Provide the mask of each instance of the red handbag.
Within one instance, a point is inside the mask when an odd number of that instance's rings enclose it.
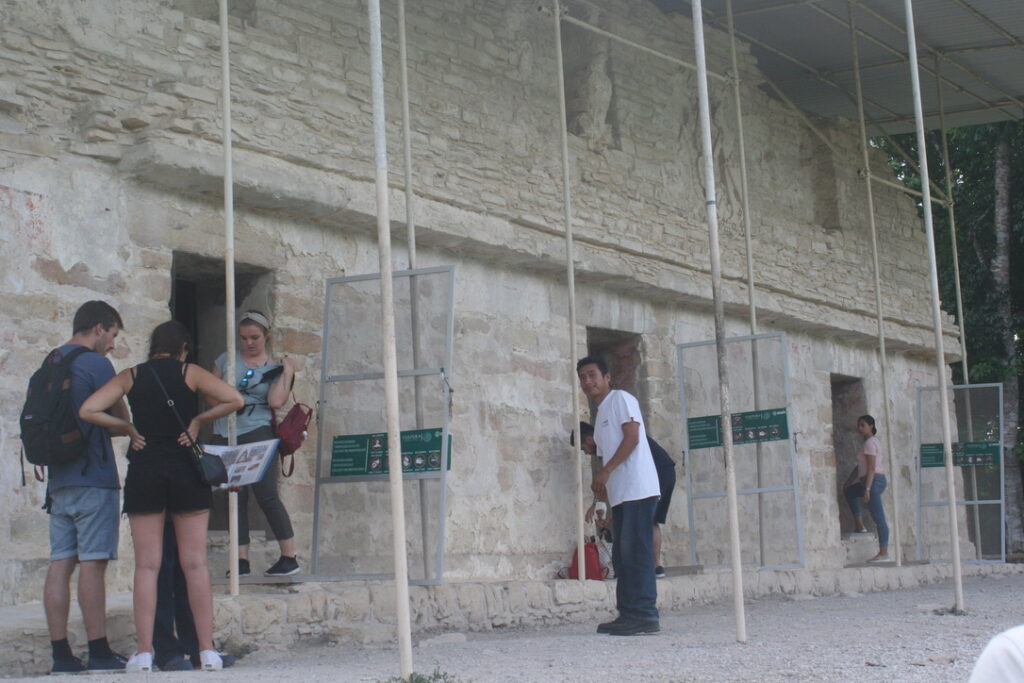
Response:
[[[586,542],[584,548],[584,553],[586,573],[586,578],[592,580],[605,580],[608,575],[608,570],[601,565],[598,549],[595,542]],[[579,575],[578,568],[578,553],[574,551],[572,555],[572,560],[569,569],[569,579],[577,579]]]
[[[276,422],[276,414],[274,428],[275,434],[280,441],[278,448],[278,452],[281,457],[281,471],[283,476],[288,477],[293,474],[295,465],[294,454],[301,446],[308,435],[308,428],[313,416],[313,409],[305,404],[295,401],[284,418],[280,422]],[[284,461],[287,456],[293,456],[287,471],[285,469]]]

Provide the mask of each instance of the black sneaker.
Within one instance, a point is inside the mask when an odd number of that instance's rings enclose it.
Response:
[[[61,658],[60,659],[54,658],[53,662],[53,666],[50,673],[52,675],[77,674],[85,672],[86,668],[81,659],[73,656],[67,659]]]
[[[600,623],[597,628],[597,633],[609,633],[625,620],[621,615],[614,620],[608,622]]]
[[[159,671],[191,671],[195,668],[190,660],[186,657],[182,655],[176,655],[169,660],[162,664],[158,665]]]
[[[123,655],[112,652],[105,657],[89,657],[88,664],[88,671],[93,672],[99,672],[124,671],[128,660]]]
[[[265,576],[287,576],[296,574],[301,571],[296,558],[294,557],[281,556],[269,569],[265,571]]]
[[[248,559],[239,558],[238,564],[239,572],[239,577],[247,577],[251,575],[250,563]],[[226,577],[230,577],[231,573],[229,568],[225,575]]]
[[[657,566],[655,569],[655,574],[656,578],[661,579],[666,577],[666,573],[663,566]]]
[[[627,636],[648,634],[652,634],[660,632],[660,622],[656,619],[647,621],[635,620],[626,620],[611,629],[608,634],[615,636]]]

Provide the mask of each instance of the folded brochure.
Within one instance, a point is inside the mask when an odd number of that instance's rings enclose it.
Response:
[[[229,481],[218,488],[224,488],[249,485],[259,482],[265,475],[270,465],[274,461],[280,439],[272,439],[233,446],[225,445],[212,445],[204,444],[203,449],[207,453],[221,457],[226,467]]]

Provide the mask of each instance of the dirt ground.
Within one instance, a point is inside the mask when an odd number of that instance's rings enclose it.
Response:
[[[597,635],[592,623],[530,629],[436,635],[414,640],[413,669],[435,680],[468,682],[511,681],[621,682],[626,681],[966,681],[978,654],[993,634],[1024,622],[1024,575],[969,577],[964,582],[966,616],[949,615],[954,600],[952,582],[902,591],[816,598],[776,598],[752,601],[746,607],[748,643],[737,644],[732,601],[661,616],[661,634],[632,637]],[[227,681],[275,681],[279,683],[333,681],[388,681],[399,674],[397,649],[319,645],[284,653],[266,650],[243,657],[234,668],[218,673],[160,673],[147,676],[76,676],[75,682],[114,680],[120,682],[198,676]]]

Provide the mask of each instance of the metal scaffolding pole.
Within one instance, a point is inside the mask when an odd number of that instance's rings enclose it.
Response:
[[[964,318],[958,254],[958,249],[955,216],[955,203],[953,199],[953,187],[948,144],[943,95],[942,80],[939,76],[940,72],[940,60],[936,55],[935,60],[936,85],[939,109],[945,188],[949,201],[947,205],[947,213],[951,242],[951,252],[954,275],[954,283],[961,352],[961,360],[964,385],[970,384],[967,356],[966,327]],[[973,516],[975,559],[983,559],[980,513],[975,505]],[[974,441],[973,426],[973,413],[971,403],[971,391],[967,388],[965,395],[967,418],[968,441]],[[977,467],[969,467],[973,500],[978,500]]]
[[[942,333],[942,313],[939,292],[936,255],[928,173],[927,153],[917,54],[912,0],[904,0],[909,59],[923,197],[922,201],[929,262],[936,355],[937,383],[938,384],[949,512],[949,523],[954,585],[955,612],[964,612],[964,602],[957,516],[957,502],[951,444],[952,440],[946,375],[947,367],[945,363]]]
[[[575,369],[577,346],[573,228],[572,200],[570,182],[570,160],[568,146],[567,117],[564,81],[564,67],[561,34],[561,8],[559,0],[554,0],[554,25],[558,76],[557,89],[559,96],[559,120],[563,189],[563,202],[566,248],[566,263],[569,317],[569,369],[573,416],[571,431],[576,436],[573,440],[576,457],[575,478],[576,487],[577,555],[578,578],[582,582],[586,577],[584,549],[583,469],[586,463],[583,457],[582,438],[579,433],[580,415],[579,391],[577,387],[578,380]]]
[[[221,46],[222,95],[222,133],[224,170],[223,183],[225,230],[225,285],[226,381],[233,385],[236,377],[235,283],[234,215],[233,206],[232,121],[231,110],[229,34],[227,0],[219,0],[219,11]],[[233,491],[228,493],[229,551],[229,594],[239,595],[238,502],[238,493]],[[228,444],[237,445],[237,426],[235,413],[228,415]]]
[[[397,632],[399,644],[400,670],[402,678],[408,679],[412,673],[411,637],[403,478],[401,455],[397,362],[391,254],[391,239],[388,194],[388,172],[380,6],[380,0],[368,0],[375,165],[375,175],[382,324],[381,331],[388,441],[390,457],[389,477],[391,501]]]
[[[883,420],[886,442],[886,452],[889,457],[889,470],[892,478],[891,493],[893,504],[893,547],[896,566],[902,566],[902,553],[900,541],[900,518],[899,475],[892,438],[892,424],[890,416],[890,396],[888,380],[888,361],[882,304],[880,267],[869,150],[864,111],[857,28],[853,3],[848,1],[850,40],[854,70],[862,159],[864,174],[872,253],[879,361],[883,396]]]
[[[732,71],[731,81],[736,111],[740,169],[740,183],[746,255],[749,324],[751,337],[757,335],[758,331],[752,238],[752,224],[749,200],[749,190],[744,125],[732,0],[726,0],[728,30],[730,39],[730,52]],[[751,354],[752,380],[755,410],[760,410],[763,404],[759,370],[758,342],[753,338],[750,342]],[[763,492],[758,492],[758,529],[759,561],[762,566],[766,565],[765,501]],[[759,441],[756,445],[756,461],[757,487],[762,490],[765,486],[764,475],[764,445]]]
[[[714,308],[714,321],[720,394],[721,428],[725,464],[729,535],[737,641],[746,643],[747,639],[743,598],[743,580],[740,547],[737,496],[730,409],[724,306],[722,291],[714,162],[702,13],[700,0],[693,0],[693,20],[702,145],[704,161],[704,176]]]

